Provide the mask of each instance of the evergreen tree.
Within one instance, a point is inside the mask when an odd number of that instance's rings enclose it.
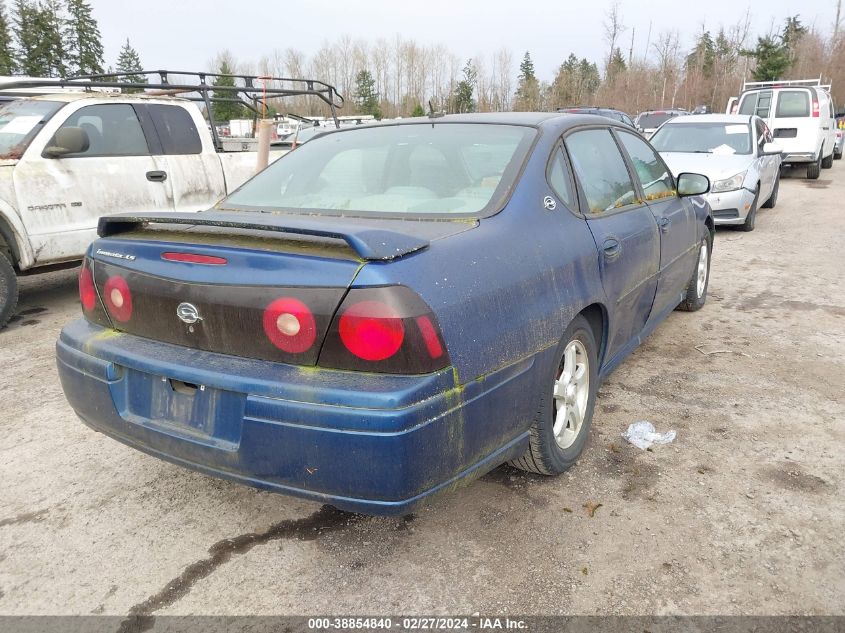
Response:
[[[790,51],[780,38],[766,37],[758,37],[757,46],[752,50],[744,50],[741,54],[756,59],[756,66],[752,74],[754,81],[772,81],[781,79],[791,64]]]
[[[44,65],[40,24],[41,18],[39,9],[32,0],[15,0],[14,9],[14,15],[12,20],[15,45],[15,65],[22,74],[32,76],[44,76],[48,73]]]
[[[68,54],[68,69],[71,74],[98,74],[103,73],[103,48],[97,21],[93,18],[90,4],[84,0],[67,0],[67,8],[69,16],[66,27],[66,46]]]
[[[37,5],[39,24],[41,35],[41,45],[44,66],[46,70],[46,75],[63,77],[67,76],[68,69],[67,64],[67,52],[65,44],[66,21],[62,4],[62,0],[45,0]]]
[[[419,102],[414,107],[410,115],[412,117],[421,117],[426,115],[425,111],[423,107]]]
[[[375,81],[370,72],[363,68],[356,76],[355,80],[356,84],[355,97],[357,108],[359,113],[373,116],[377,119],[382,119],[382,114],[379,105],[378,95],[375,91]]]
[[[540,100],[540,86],[535,74],[534,65],[529,52],[526,52],[522,62],[520,64],[520,72],[518,76],[518,85],[515,97],[515,110],[529,111],[538,109]]]
[[[12,36],[9,21],[6,12],[6,8],[4,3],[0,0],[0,75],[12,75],[16,69],[13,54]]]
[[[215,78],[212,85],[222,88],[213,92],[213,97],[221,98],[234,99],[238,96],[236,91],[232,90],[226,90],[225,88],[235,86],[235,78],[232,76],[233,70],[225,56],[221,56],[221,60],[217,73],[225,76]],[[212,112],[215,122],[223,122],[247,117],[247,111],[242,104],[233,102],[214,102],[212,105]]]
[[[609,60],[607,68],[607,80],[612,81],[618,76],[624,73],[627,67],[624,57],[619,47],[615,48],[611,57]]]
[[[123,83],[146,83],[146,76],[137,73],[143,70],[139,55],[131,45],[127,37],[126,44],[122,47],[116,65],[116,73],[128,73],[125,77],[121,77],[117,80]],[[124,92],[130,93],[135,92],[142,92],[141,88],[125,88]]]
[[[711,36],[709,31],[703,31],[699,37],[695,47],[692,52],[688,55],[685,62],[687,70],[695,69],[699,69],[702,76],[709,79],[713,77],[716,59],[716,45]]]
[[[454,103],[455,111],[459,113],[466,113],[475,112],[476,108],[476,102],[474,98],[474,92],[477,81],[477,71],[474,67],[471,59],[468,59],[463,71],[463,78],[457,85],[454,96]]]

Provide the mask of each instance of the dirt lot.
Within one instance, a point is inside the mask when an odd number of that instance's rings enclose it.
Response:
[[[761,210],[754,233],[718,230],[708,305],[697,314],[674,313],[601,388],[590,442],[579,464],[563,477],[547,480],[502,467],[457,492],[441,496],[415,515],[397,519],[366,518],[212,479],[145,456],[82,426],[66,403],[56,376],[53,346],[61,326],[79,314],[73,270],[23,281],[19,316],[0,336],[0,428],[5,436],[0,444],[0,614],[365,614],[369,613],[630,614],[845,614],[845,284],[845,207],[845,160],[813,182],[794,177],[783,181],[777,209]],[[673,444],[642,453],[619,438],[630,422],[645,419],[679,434]]]

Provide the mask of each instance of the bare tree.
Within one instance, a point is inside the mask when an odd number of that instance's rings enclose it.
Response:
[[[606,73],[609,68],[617,47],[617,42],[620,36],[626,29],[623,23],[619,5],[619,0],[616,0],[607,13],[606,19],[603,24],[605,32],[605,40],[608,44],[609,48],[605,63]]]

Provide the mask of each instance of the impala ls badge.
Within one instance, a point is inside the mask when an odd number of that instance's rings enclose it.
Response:
[[[202,320],[196,307],[192,303],[183,302],[178,305],[176,312],[179,319],[187,324],[192,324]]]
[[[556,209],[556,201],[550,196],[546,196],[543,201],[545,209],[550,211]]]

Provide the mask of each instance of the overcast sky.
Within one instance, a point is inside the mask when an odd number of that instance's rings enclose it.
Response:
[[[101,31],[105,48],[106,65],[114,65],[122,42],[129,38],[147,69],[208,70],[209,61],[220,50],[229,48],[238,60],[256,60],[276,49],[297,48],[310,57],[325,39],[331,41],[344,34],[372,41],[380,37],[392,38],[399,34],[426,44],[443,43],[462,58],[489,54],[504,45],[511,49],[517,62],[527,49],[531,52],[539,78],[550,80],[557,67],[570,52],[599,62],[605,54],[603,21],[613,0],[556,1],[526,0],[371,0],[361,3],[332,0],[288,2],[264,0],[144,0],[138,3],[121,0],[89,0]],[[802,22],[829,33],[834,19],[836,0],[773,0],[744,2],[740,0],[653,0],[649,2],[620,1],[620,7],[626,29],[621,48],[627,53],[632,32],[635,28],[635,52],[644,53],[650,22],[652,26],[652,41],[662,29],[679,29],[685,49],[703,24],[709,30],[739,22],[750,9],[754,34],[769,32],[773,21],[779,26],[788,15],[799,14]]]

